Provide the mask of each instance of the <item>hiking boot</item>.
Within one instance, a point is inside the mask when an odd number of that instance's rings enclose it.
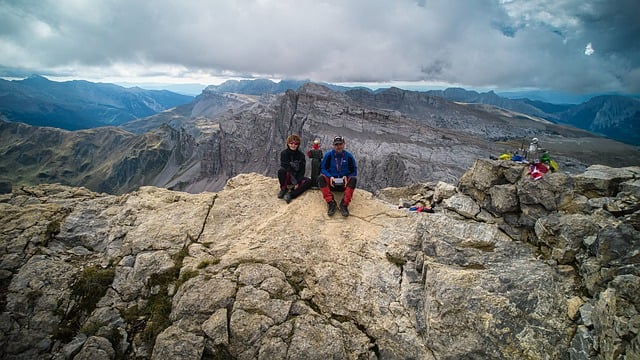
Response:
[[[335,213],[337,209],[337,203],[334,201],[336,200],[331,200],[328,204],[328,210],[327,212],[328,216],[333,216]]]
[[[340,204],[340,211],[342,215],[342,216],[346,217],[350,216],[349,215],[348,205],[347,207],[342,201]]]
[[[290,193],[286,193],[288,194],[284,195],[284,200],[287,202],[285,203],[290,203],[292,199],[292,197]]]
[[[278,194],[277,196],[280,200],[281,199],[283,198],[287,191],[286,189],[281,189]]]

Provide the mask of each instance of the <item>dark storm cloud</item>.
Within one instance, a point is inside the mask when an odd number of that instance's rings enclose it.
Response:
[[[137,78],[161,75],[176,78],[247,76],[292,77],[334,82],[428,81],[466,86],[503,88],[532,87],[568,90],[579,92],[605,91],[640,92],[638,25],[634,18],[634,1],[522,0],[480,0],[474,1],[416,0],[296,0],[183,1],[75,0],[0,1],[0,75],[33,72],[95,78],[113,76]],[[593,53],[586,55],[585,48],[592,42]]]
[[[584,31],[588,36],[593,38],[595,44],[605,53],[620,54],[637,64],[640,60],[640,22],[638,18],[638,12],[640,9],[640,3],[636,0],[619,0],[615,1],[600,1],[592,2],[591,6],[588,11],[577,12],[576,17],[582,22]]]

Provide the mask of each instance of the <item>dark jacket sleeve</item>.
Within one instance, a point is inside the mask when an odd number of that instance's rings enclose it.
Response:
[[[291,166],[291,160],[288,155],[288,152],[285,148],[280,154],[280,167],[284,169],[289,172],[293,170]]]
[[[300,151],[299,150],[296,154],[299,161],[299,165],[297,171],[295,175],[296,179],[299,181],[304,177],[306,169],[306,159],[304,153]]]

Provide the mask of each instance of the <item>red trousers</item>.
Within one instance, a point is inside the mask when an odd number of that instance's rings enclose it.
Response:
[[[348,177],[347,182],[344,186],[336,187],[331,187],[330,182],[330,178],[324,175],[320,175],[318,178],[318,185],[320,189],[324,199],[328,203],[335,199],[334,198],[332,191],[344,192],[342,202],[345,206],[349,206],[355,189],[357,184],[357,177]]]

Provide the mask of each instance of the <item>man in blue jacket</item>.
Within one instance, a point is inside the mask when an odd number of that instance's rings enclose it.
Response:
[[[344,192],[343,198],[340,204],[340,209],[342,216],[349,217],[349,212],[348,207],[357,184],[357,166],[356,161],[353,155],[345,150],[345,142],[343,136],[336,136],[333,140],[333,149],[324,154],[321,164],[321,174],[317,179],[320,190],[324,199],[328,205],[328,215],[333,216],[337,208],[332,191]]]

